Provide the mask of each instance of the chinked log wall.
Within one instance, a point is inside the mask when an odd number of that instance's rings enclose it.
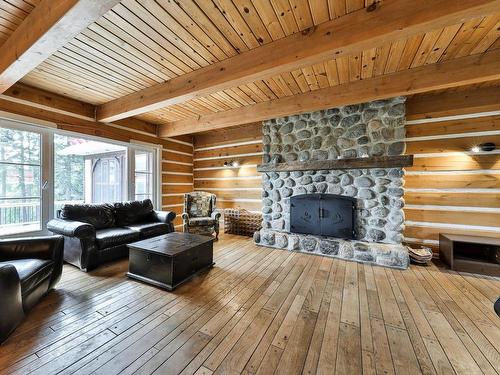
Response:
[[[452,103],[447,97],[453,96],[449,94],[445,96],[436,95],[426,111],[426,102],[417,98],[407,100],[407,153],[414,154],[414,166],[407,169],[405,188],[405,202],[406,228],[404,234],[407,241],[427,244],[437,251],[439,233],[448,233],[478,235],[500,237],[500,116],[498,112],[500,105],[486,109],[498,111],[486,113],[470,110],[472,98],[464,95],[462,104]],[[494,142],[497,146],[497,151],[475,154],[470,151],[471,147],[486,142]],[[456,93],[455,98],[460,98],[460,93]]]
[[[464,97],[464,104],[448,110],[446,98],[436,95],[433,102],[442,104],[442,111],[429,108],[429,112],[421,111],[421,100],[409,98],[407,102],[407,153],[415,155],[413,167],[407,167],[405,201],[406,228],[404,234],[409,242],[429,245],[438,252],[438,233],[459,233],[500,237],[500,156],[499,152],[475,155],[469,151],[472,146],[486,141],[493,142],[500,146],[500,115],[488,115],[470,110],[466,103],[470,98]],[[261,124],[257,123],[194,136],[194,189],[214,192],[219,198],[219,207],[239,207],[257,211],[261,210],[261,177],[255,166],[261,162]],[[224,161],[238,161],[242,167],[235,169],[224,167]],[[445,116],[456,116],[456,119],[446,120]]]
[[[260,212],[262,206],[261,201],[261,174],[257,172],[257,165],[262,163],[262,123],[254,123],[245,125],[194,135],[194,189],[212,192],[218,196],[218,208],[230,208],[237,207]],[[240,168],[230,168],[223,166],[226,161],[236,161],[240,164]]]

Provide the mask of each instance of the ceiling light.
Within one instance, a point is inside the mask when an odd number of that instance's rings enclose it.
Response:
[[[496,145],[494,143],[490,142],[486,142],[479,145],[477,145],[471,148],[471,151],[475,153],[482,152],[480,151],[487,152],[493,151],[496,149]]]
[[[239,162],[237,161],[235,161],[231,160],[233,161],[228,161],[224,162],[224,166],[226,167],[237,168],[239,167]]]

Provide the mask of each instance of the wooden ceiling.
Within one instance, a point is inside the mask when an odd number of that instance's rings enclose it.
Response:
[[[0,0],[0,47],[17,28],[40,1],[41,0]]]
[[[124,0],[29,73],[21,80],[25,84],[96,105],[100,105],[221,61],[328,21],[371,6],[373,0]],[[207,115],[365,79],[476,54],[480,54],[500,48],[500,12],[433,30],[387,44],[376,45],[357,54],[345,56],[251,82],[140,115],[136,118],[159,124],[168,124],[172,122]],[[0,43],[7,38],[40,0],[2,0],[0,4]]]

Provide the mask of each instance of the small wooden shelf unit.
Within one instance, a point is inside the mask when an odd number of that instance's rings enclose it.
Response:
[[[496,276],[500,276],[500,264],[496,262],[493,258],[485,255],[483,250],[486,248],[496,248],[500,247],[500,238],[478,236],[460,235],[448,234],[439,234],[440,257],[452,270],[491,275]],[[464,249],[467,249],[466,255],[460,251]]]

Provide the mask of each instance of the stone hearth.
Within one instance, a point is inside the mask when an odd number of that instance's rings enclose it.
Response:
[[[409,262],[407,250],[401,243],[404,226],[403,197],[404,171],[401,167],[389,168],[328,170],[280,172],[267,172],[262,175],[263,197],[263,223],[261,231],[255,234],[255,242],[259,245],[281,248],[401,268],[406,268]],[[403,155],[405,150],[405,111],[404,98],[398,97],[393,99],[348,106],[270,120],[263,123],[263,162],[268,163],[365,157]],[[340,239],[290,233],[290,196],[310,193],[328,193],[349,196],[357,199],[355,228],[357,233],[356,241],[345,241]]]

